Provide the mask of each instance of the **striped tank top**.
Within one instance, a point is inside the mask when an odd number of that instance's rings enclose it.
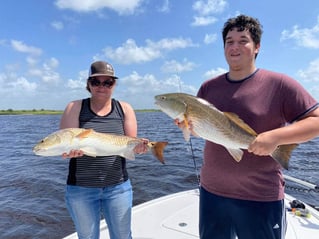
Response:
[[[82,157],[70,159],[69,168],[69,172],[67,182],[68,185],[74,185],[86,187],[102,187],[114,185],[125,181],[128,179],[128,175],[126,167],[126,159],[119,156],[106,156],[92,157],[85,155]],[[124,135],[124,114],[120,103],[116,100],[112,98],[112,107],[110,113],[104,116],[98,116],[90,109],[90,99],[88,98],[82,100],[82,105],[79,117],[80,128],[93,129],[98,132],[105,133],[111,133]]]

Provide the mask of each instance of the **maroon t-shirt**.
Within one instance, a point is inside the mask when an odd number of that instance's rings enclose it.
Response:
[[[298,82],[287,76],[282,74],[269,71],[263,69],[259,69],[247,78],[240,81],[232,81],[228,79],[226,74],[204,82],[200,88],[198,93],[198,97],[205,99],[214,105],[221,111],[236,113],[245,122],[258,133],[264,132],[275,128],[282,127],[288,123],[292,123],[310,111],[317,107],[317,102]],[[208,141],[206,141],[204,151],[204,160],[201,172],[201,185],[208,191],[221,196],[247,200],[262,201],[272,201],[279,200],[284,198],[284,181],[282,176],[281,167],[276,161],[269,156],[257,156],[244,150],[244,154],[243,158],[240,162],[236,162],[227,151],[224,147]]]

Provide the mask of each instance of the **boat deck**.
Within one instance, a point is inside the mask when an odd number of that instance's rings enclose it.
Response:
[[[199,197],[198,190],[195,189],[166,196],[143,203],[134,207],[132,213],[132,229],[133,239],[190,239],[199,238],[198,233],[198,211]],[[318,239],[319,225],[319,212],[312,208],[307,207],[312,214],[309,218],[296,215],[292,212],[287,211],[287,217],[288,227],[286,235],[286,239]],[[107,231],[107,227],[103,219],[101,222],[101,233],[100,238],[109,238]],[[290,208],[289,202],[296,199],[288,195],[286,195],[285,201],[287,208]],[[66,239],[73,239],[77,238],[76,233],[75,233],[65,238]]]

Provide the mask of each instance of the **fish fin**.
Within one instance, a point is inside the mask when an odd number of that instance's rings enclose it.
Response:
[[[148,146],[151,150],[153,155],[163,164],[165,164],[164,155],[163,151],[166,146],[169,143],[167,142],[150,142],[149,141]]]
[[[189,123],[187,118],[187,114],[185,113],[183,114],[184,118],[184,127],[182,128],[183,136],[186,142],[187,140],[187,143],[190,139],[191,133],[189,129]]]
[[[185,128],[189,129],[187,128],[189,128],[189,124],[187,118],[187,114],[185,113],[183,114],[184,118]]]
[[[244,130],[254,136],[257,136],[257,133],[247,124],[241,119],[239,117],[237,114],[230,112],[223,112],[226,117],[237,125]]]
[[[235,161],[240,162],[242,158],[243,154],[243,151],[240,149],[227,148],[227,150],[231,155]]]
[[[289,162],[291,155],[292,151],[299,145],[297,144],[291,144],[289,145],[281,145],[277,147],[277,148],[271,155],[281,166],[287,170],[288,170]]]
[[[76,134],[76,138],[82,139],[85,138],[86,138],[95,130],[91,129],[87,129],[85,130],[77,135]]]
[[[97,155],[96,150],[94,148],[90,147],[81,147],[80,150],[82,150],[84,154],[92,157],[96,157]]]
[[[126,158],[127,159],[131,160],[135,160],[135,155],[133,150],[126,150],[128,151],[124,152],[122,156]]]

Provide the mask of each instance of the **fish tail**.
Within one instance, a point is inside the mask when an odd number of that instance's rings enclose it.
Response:
[[[292,151],[299,145],[297,144],[290,144],[288,145],[280,145],[271,155],[281,166],[287,170],[288,170],[289,161],[291,156]]]
[[[149,146],[151,150],[153,155],[163,164],[165,163],[164,156],[164,152],[163,154],[164,149],[168,143],[169,142],[149,142],[148,145]]]

